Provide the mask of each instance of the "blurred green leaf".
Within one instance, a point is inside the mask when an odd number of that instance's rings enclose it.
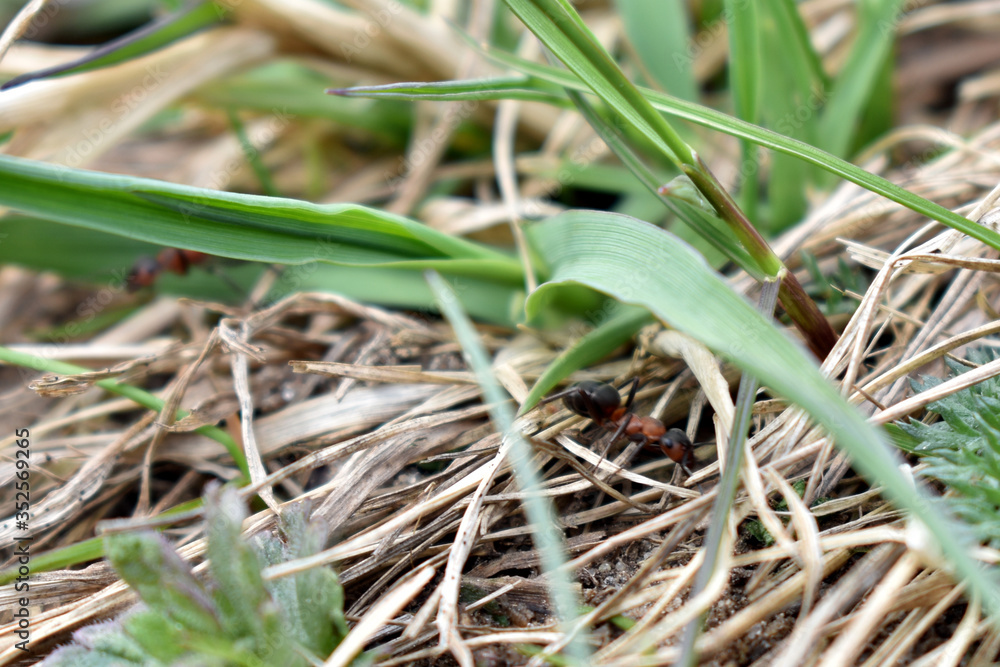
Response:
[[[679,98],[694,101],[698,99],[698,92],[692,69],[690,23],[685,3],[656,0],[615,0],[614,5],[623,22],[626,35],[640,60],[642,74],[659,88]]]
[[[223,257],[296,265],[318,260],[345,265],[368,265],[418,269],[435,268],[450,274],[483,277],[520,286],[524,276],[517,261],[504,253],[441,233],[412,220],[373,209],[350,204],[319,205],[297,200],[228,193],[146,179],[78,170],[0,155],[0,203],[31,215],[172,247],[196,250]]]
[[[845,157],[860,124],[862,112],[868,107],[880,74],[884,68],[886,60],[891,57],[891,50],[895,37],[895,30],[900,12],[904,4],[903,0],[866,0],[856,3],[858,14],[858,29],[847,61],[834,84],[819,125],[818,146],[835,155]]]
[[[6,90],[31,81],[80,73],[107,67],[140,57],[210,26],[219,24],[226,11],[214,3],[199,3],[191,8],[169,15],[127,35],[98,48],[79,60],[14,77],[0,86],[0,90]]]

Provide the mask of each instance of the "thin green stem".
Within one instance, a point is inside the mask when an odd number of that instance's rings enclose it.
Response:
[[[46,359],[0,346],[0,362],[40,371],[63,375],[75,375],[92,372],[93,370],[56,360]],[[118,382],[112,378],[95,381],[96,386],[129,399],[142,406],[159,413],[163,409],[165,402],[156,396],[139,388]],[[225,447],[240,469],[245,479],[250,477],[246,459],[240,447],[227,432],[215,426],[207,425],[194,430],[196,432],[217,441]],[[188,416],[189,412],[179,409],[176,416],[178,420]]]
[[[718,492],[712,512],[713,520],[709,526],[704,545],[705,560],[697,573],[689,597],[693,599],[706,588],[715,570],[737,490],[755,398],[759,382],[757,378],[748,373],[743,373],[738,391],[732,428],[727,449],[726,465],[721,478]],[[685,629],[681,644],[682,653],[678,664],[691,667],[697,664],[697,653],[695,643],[707,616],[707,611],[689,623]],[[773,316],[778,291],[776,281],[764,280],[758,310],[767,317]]]

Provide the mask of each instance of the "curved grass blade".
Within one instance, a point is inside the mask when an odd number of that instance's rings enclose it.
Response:
[[[608,319],[586,334],[561,353],[545,370],[537,380],[522,404],[521,414],[533,407],[561,381],[575,371],[593,364],[605,357],[612,351],[632,338],[639,329],[652,321],[652,317],[646,309],[627,306],[611,301],[609,305],[618,306]]]
[[[211,2],[200,4],[187,10],[164,17],[123,37],[103,45],[78,60],[14,77],[0,86],[0,91],[7,90],[32,81],[80,73],[110,66],[140,57],[205,28],[220,23],[225,10]]]
[[[48,270],[98,286],[112,293],[125,293],[128,271],[141,255],[153,256],[160,250],[159,246],[116,235],[41,219],[10,215],[0,223],[0,262],[19,265],[41,271]],[[428,313],[433,311],[433,297],[418,270],[377,266],[346,266],[322,261],[284,268],[260,303],[273,303],[293,293],[305,291],[334,292],[355,300]],[[229,263],[220,261],[212,265],[213,273],[199,268],[183,276],[166,273],[156,282],[156,293],[219,301],[230,301],[237,295],[230,283],[234,283],[244,290],[239,296],[247,295],[266,267],[257,263]],[[523,314],[524,286],[514,286],[488,279],[450,275],[447,279],[468,312],[477,319],[505,326],[514,326]],[[103,308],[84,302],[76,311],[76,318],[58,328],[37,332],[37,339],[60,343],[88,335],[88,331],[99,326],[100,317],[135,307],[135,301],[110,302]]]
[[[616,214],[588,211],[569,211],[527,230],[537,252],[549,261],[553,277],[529,297],[526,307],[530,314],[564,284],[583,284],[629,303],[644,306],[660,319],[701,341],[715,352],[749,372],[776,393],[799,405],[830,433],[869,479],[881,486],[889,498],[908,511],[926,527],[960,579],[966,579],[971,590],[982,595],[992,613],[1000,613],[1000,587],[996,578],[969,555],[968,542],[957,531],[952,518],[925,500],[920,491],[897,470],[898,462],[885,440],[820,373],[801,347],[794,343],[712,271],[697,252],[673,236],[647,223]],[[631,267],[620,260],[636,248],[642,248],[646,262]]]
[[[18,366],[37,372],[41,371],[63,375],[71,375],[92,372],[92,369],[78,366],[57,360],[43,358],[0,346],[0,362]],[[117,394],[153,411],[160,412],[165,404],[164,400],[142,389],[110,379],[96,380],[95,385],[111,393]],[[223,445],[240,469],[245,478],[250,479],[245,457],[241,448],[226,431],[213,425],[205,425],[194,431],[212,439]],[[176,415],[178,420],[188,415],[187,411],[178,408]]]
[[[496,250],[442,233],[407,218],[352,204],[319,205],[297,200],[228,193],[167,183],[160,181],[78,170],[0,155],[0,204],[38,217],[163,245],[201,251],[222,257],[294,265],[317,261],[339,264],[418,269],[434,268],[448,274],[482,278],[517,287],[523,284],[523,272],[517,260]]]
[[[891,57],[891,50],[895,35],[894,28],[904,4],[902,0],[872,0],[857,4],[859,28],[848,60],[829,94],[829,101],[819,122],[818,145],[834,155],[844,156],[851,147],[852,140],[859,125],[861,117],[873,95],[880,94],[875,85],[887,59]]]
[[[631,149],[614,126],[603,118],[581,93],[571,89],[565,89],[567,95],[595,131],[642,185],[654,194],[671,212],[727,258],[756,279],[761,279],[763,275],[759,267],[747,251],[735,240],[723,221],[719,219],[714,210],[692,205],[680,197],[671,196],[669,192],[661,189],[662,183]]]

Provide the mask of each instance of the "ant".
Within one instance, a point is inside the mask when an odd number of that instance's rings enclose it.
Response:
[[[210,256],[203,252],[171,248],[163,248],[156,257],[142,256],[136,261],[126,277],[126,289],[131,293],[153,285],[164,269],[180,275],[186,275],[191,266],[202,264],[208,260]]]
[[[659,447],[664,454],[687,470],[687,464],[692,461],[693,445],[683,430],[673,428],[668,430],[661,420],[649,416],[640,417],[629,411],[638,387],[638,378],[634,378],[626,401],[623,407],[618,390],[608,383],[593,381],[580,382],[563,391],[543,399],[542,404],[562,398],[566,408],[578,415],[589,418],[598,426],[607,430],[615,428],[611,444],[623,435],[630,440],[648,448]]]

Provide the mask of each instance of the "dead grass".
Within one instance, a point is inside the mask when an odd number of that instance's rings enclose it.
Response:
[[[437,640],[443,568],[472,494],[492,462],[501,466],[482,504],[458,603],[463,642],[480,665],[523,664],[519,646],[560,643],[510,470],[495,458],[500,442],[449,329],[431,316],[391,312],[323,294],[303,294],[269,307],[227,307],[162,297],[85,343],[41,350],[27,334],[65,320],[89,294],[56,278],[6,267],[0,273],[2,338],[20,349],[87,364],[150,390],[194,414],[177,424],[91,387],[92,377],[62,379],[41,398],[38,379],[3,368],[2,504],[12,506],[12,429],[30,427],[32,440],[34,554],[80,542],[99,533],[99,521],[125,518],[133,526],[199,494],[209,478],[233,479],[237,470],[220,445],[192,431],[219,421],[248,451],[254,483],[243,491],[268,503],[244,525],[248,535],[272,526],[283,506],[307,501],[331,527],[336,541],[318,558],[272,569],[270,577],[321,564],[334,565],[346,590],[353,643],[379,652],[378,665],[452,664]],[[708,611],[707,629],[698,645],[704,665],[991,665],[1000,647],[1000,633],[942,570],[934,549],[850,469],[849,461],[795,409],[762,399],[722,564],[704,594],[689,598],[719,471],[715,444],[702,444],[693,476],[679,475],[671,461],[626,450],[604,460],[576,433],[582,421],[553,405],[527,413],[518,424],[537,446],[537,461],[557,509],[596,645],[595,665],[670,664],[684,625]],[[848,184],[816,201],[808,218],[774,243],[804,284],[811,280],[797,259],[804,248],[828,274],[842,258],[871,268],[871,285],[823,368],[876,424],[916,414],[932,397],[910,395],[909,376],[942,373],[941,358],[971,345],[996,343],[997,253]],[[215,116],[192,111],[175,140],[143,143],[125,139],[145,118],[223,72],[280,55],[304,56],[355,83],[463,76],[483,65],[450,58],[461,50],[439,22],[403,13],[349,63],[337,47],[354,39],[365,15],[312,2],[247,2],[240,6],[238,26],[200,36],[149,58],[185,72],[96,144],[87,165],[203,185],[225,171],[230,189],[249,186],[247,170],[224,171],[235,150]],[[1000,157],[997,73],[954,58],[919,81],[924,97],[900,106],[906,124],[865,156],[864,167],[994,228]],[[428,185],[445,178],[465,177],[482,196],[468,200],[442,198],[416,213],[431,224],[464,233],[506,223],[508,211],[547,191],[535,168],[593,137],[577,116],[523,104],[517,130],[549,139],[539,152],[507,163],[522,179],[501,207],[484,184],[496,176],[492,163],[446,164],[441,151],[411,171],[386,207],[410,214]],[[621,381],[635,374],[643,379],[638,408],[709,443],[731,418],[736,374],[689,349],[682,361],[663,355],[679,342],[659,330],[646,332],[639,347],[571,378]],[[52,81],[17,95],[27,110],[6,122],[21,129],[7,152],[66,163],[75,138],[106,101],[135,83],[128,69]],[[32,648],[42,655],[76,629],[124,611],[135,599],[104,562],[32,576]],[[481,328],[500,381],[518,401],[567,340],[560,334]],[[1000,13],[1000,2],[923,4],[907,20],[903,45],[948,52],[955,30],[981,35]],[[322,188],[328,200],[374,201],[386,196],[382,173],[397,157],[367,159],[355,152]],[[301,170],[288,147],[316,132],[290,123],[272,135],[275,177],[287,194],[302,193]],[[202,521],[195,516],[166,530],[187,560],[200,563],[205,549]],[[844,2],[805,2],[816,30],[835,30],[845,15]],[[411,145],[452,124],[445,107],[427,106]],[[8,611],[0,615],[0,664],[19,664]],[[614,17],[602,3],[586,3],[595,32],[615,41]],[[27,71],[51,54],[14,47],[3,64]],[[747,520],[760,520],[776,541],[765,547],[745,529]],[[939,112],[927,98],[952,86],[955,102]],[[721,65],[709,48],[696,68],[707,78]],[[730,144],[721,139],[708,161],[737,160]],[[18,596],[9,585],[0,590],[0,609],[13,609]],[[736,275],[733,285],[753,297],[753,282]],[[967,377],[993,377],[1000,367],[992,363]],[[903,57],[899,77],[905,79],[916,65]],[[941,157],[926,159],[940,145],[955,149]],[[980,558],[996,564],[999,554],[983,549]],[[633,620],[632,630],[622,630],[615,617]],[[6,544],[14,529],[6,522],[0,530]],[[379,3],[355,0],[362,13]],[[805,482],[802,499],[790,486]]]

